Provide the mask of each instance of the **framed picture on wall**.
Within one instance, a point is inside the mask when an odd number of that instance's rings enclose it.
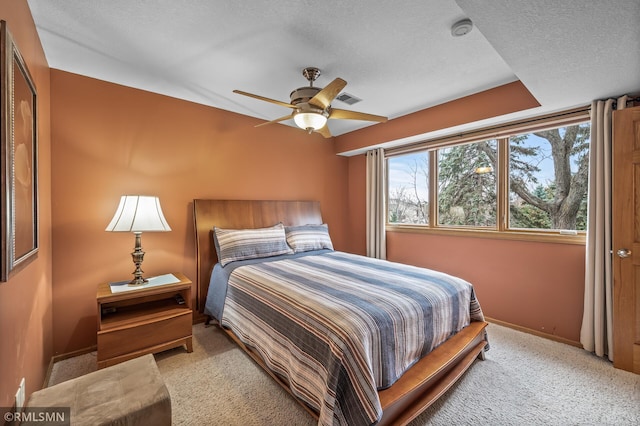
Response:
[[[2,170],[0,174],[1,182],[0,196],[1,208],[1,263],[0,280],[7,281],[12,273],[35,258],[39,248],[38,221],[38,181],[36,89],[28,69],[8,29],[6,21],[0,21],[0,129]]]

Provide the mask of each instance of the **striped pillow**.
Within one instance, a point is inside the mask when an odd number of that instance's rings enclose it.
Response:
[[[314,250],[327,249],[333,250],[333,246],[328,231],[328,224],[322,224],[320,225],[309,225],[285,227],[287,242],[296,253]]]
[[[214,227],[214,237],[218,254],[218,259],[222,266],[234,261],[256,258],[259,258],[294,253],[287,244],[283,223],[281,223],[269,228],[243,229],[225,229]]]

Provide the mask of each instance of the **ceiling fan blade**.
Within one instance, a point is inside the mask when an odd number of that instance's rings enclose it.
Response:
[[[326,109],[347,84],[346,81],[340,78],[337,78],[317,93],[314,97],[307,102],[314,106],[323,110]]]
[[[253,127],[259,127],[264,126],[270,124],[276,123],[287,120],[287,119],[291,119],[293,118],[293,114],[289,114],[289,115],[284,116],[277,119],[259,124]]]
[[[233,90],[233,92],[239,94],[250,97],[279,105],[285,107],[292,108],[296,108],[295,106],[289,103],[283,102],[276,100],[257,95],[242,91],[238,90]]]
[[[330,114],[329,119],[342,119],[359,120],[368,121],[385,122],[389,121],[387,117],[370,114],[359,112],[332,108]]]
[[[331,138],[332,136],[330,131],[328,125],[325,124],[321,129],[315,131],[320,134],[324,137],[327,138]]]

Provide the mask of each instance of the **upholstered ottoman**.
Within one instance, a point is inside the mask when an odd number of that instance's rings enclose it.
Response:
[[[45,407],[70,407],[71,425],[146,425],[171,425],[171,405],[170,396],[151,353],[128,361],[105,368],[68,381],[34,392],[31,396],[25,409]]]

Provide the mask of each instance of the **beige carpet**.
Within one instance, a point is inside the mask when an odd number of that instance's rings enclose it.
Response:
[[[580,349],[491,324],[489,330],[491,348],[485,361],[477,361],[459,382],[435,404],[413,422],[411,426],[434,425],[594,425],[640,425],[640,376],[614,369],[611,364]],[[174,425],[288,425],[315,425],[313,419],[223,334],[218,329],[197,324],[194,328],[194,352],[189,354],[183,349],[175,349],[156,355],[156,360],[171,395]],[[96,366],[95,352],[55,363],[49,384],[54,384],[94,370]]]

